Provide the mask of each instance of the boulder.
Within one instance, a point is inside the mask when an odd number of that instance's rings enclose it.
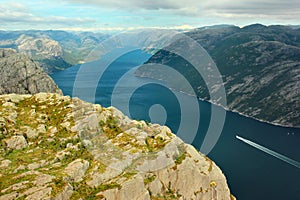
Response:
[[[65,172],[74,182],[78,182],[82,180],[82,178],[85,174],[85,173],[89,166],[89,162],[85,160],[80,159],[76,159],[76,160],[72,162],[65,168]]]
[[[24,136],[12,136],[11,138],[4,140],[6,147],[6,148],[13,149],[17,150],[25,148],[28,146],[26,139],[25,140]]]
[[[65,200],[70,199],[70,198],[72,195],[74,191],[73,192],[73,187],[71,186],[73,185],[67,184],[64,189],[60,194],[53,198],[51,199],[54,200]]]

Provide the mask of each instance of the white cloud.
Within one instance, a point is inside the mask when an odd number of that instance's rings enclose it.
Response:
[[[287,1],[277,0],[242,0],[240,1],[234,0],[165,0],[125,0],[64,0],[67,2],[78,3],[84,5],[90,5],[97,6],[100,8],[113,8],[143,14],[141,11],[147,11],[151,12],[156,10],[175,15],[188,17],[222,17],[230,19],[240,17],[240,20],[251,18],[259,20],[261,18],[272,19],[280,19],[278,18],[287,19],[290,15],[289,19],[300,19],[300,5],[299,0],[291,0]]]
[[[248,12],[255,13],[261,11],[267,13],[280,10],[285,11],[288,9],[298,9],[298,12],[300,7],[299,0],[289,0],[288,2],[280,0],[244,0],[240,1],[232,0],[200,0],[202,1],[196,0],[153,0],[151,1],[147,0],[141,1],[143,0],[64,0],[67,2],[79,3],[85,5],[95,5],[101,7],[107,7],[134,10],[132,9],[138,8],[148,10],[166,9],[167,10],[194,10],[202,11],[214,9],[233,12],[239,12],[247,10]]]
[[[24,5],[20,3],[14,2],[9,2],[4,4],[5,6],[3,7],[10,8],[14,8],[14,10],[19,11],[28,11],[28,8]]]
[[[152,1],[146,0],[85,0],[65,0],[68,2],[78,3],[85,4],[96,5],[100,7],[118,8],[130,10],[139,9],[151,10],[168,9],[178,9],[184,4],[183,1],[169,0],[150,0]]]
[[[185,29],[207,25],[220,24],[233,24],[241,26],[256,22],[267,24],[277,23],[284,24],[299,24],[300,14],[300,7],[299,0],[290,0],[287,2],[280,0],[242,0],[238,1],[234,0],[170,0],[115,0],[48,0],[42,1],[34,0],[30,1],[22,0],[17,0],[12,3],[7,0],[2,0],[0,7],[0,23],[2,29],[58,29],[81,30],[83,29],[101,31],[127,30],[131,28],[139,28],[144,27],[151,28],[162,27],[166,28]]]
[[[196,27],[188,25],[189,24],[182,24],[184,25],[172,26],[141,26],[123,27],[93,27],[89,28],[83,27],[69,27],[59,28],[60,30],[73,31],[82,31],[99,32],[105,32],[103,31],[111,32],[128,31],[133,30],[152,29],[170,29],[183,30],[187,30],[196,28]]]
[[[54,25],[71,25],[90,24],[95,22],[95,20],[91,18],[72,18],[60,16],[51,15],[49,16],[40,16],[32,14],[29,9],[25,6],[21,4],[15,3],[10,3],[8,4],[4,4],[0,5],[0,22],[2,26],[8,26],[14,24],[20,24],[24,25],[24,23],[32,25],[38,25],[40,24],[45,25],[49,24]]]

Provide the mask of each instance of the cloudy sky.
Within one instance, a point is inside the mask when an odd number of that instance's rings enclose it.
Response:
[[[253,23],[274,24],[287,24],[300,25],[300,4],[299,0],[289,0],[285,1],[279,0],[183,0],[42,0],[16,0],[12,2],[11,0],[0,0],[0,30],[48,29],[76,30],[81,31],[109,31],[151,27],[170,28],[189,28],[220,24],[232,24],[242,26]]]

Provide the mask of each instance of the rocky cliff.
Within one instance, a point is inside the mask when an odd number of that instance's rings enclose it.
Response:
[[[200,153],[190,145],[186,144],[172,133],[169,128],[140,121],[131,120],[113,107],[107,108],[85,102],[75,98],[48,93],[41,93],[34,95],[17,95],[13,94],[0,96],[0,200],[21,199],[108,199],[140,200],[153,199],[178,199],[229,200],[234,198],[230,193],[225,177],[213,161]]]
[[[92,50],[103,40],[108,37],[108,35],[99,33],[85,32],[74,32],[56,31],[50,30],[46,31],[40,30],[14,31],[0,31],[0,48],[12,48],[19,52],[24,53],[35,61],[39,63],[46,73],[50,73],[70,67],[74,65],[82,63]],[[90,61],[100,59],[97,55]],[[101,55],[101,52],[98,53]]]
[[[9,49],[0,49],[0,72],[1,76],[0,83],[0,94],[16,93],[21,94],[34,94],[40,92],[50,92],[62,94],[61,90],[57,86],[54,82],[42,69],[39,65],[25,55],[20,53],[16,53],[15,50]]]

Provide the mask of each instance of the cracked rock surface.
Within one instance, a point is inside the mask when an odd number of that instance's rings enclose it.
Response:
[[[132,120],[113,107],[105,108],[101,106],[85,102],[79,99],[52,93],[41,93],[33,95],[0,95],[0,200],[25,199],[54,199],[58,200],[73,199],[91,199],[122,200],[159,199],[230,200],[235,199],[230,193],[224,174],[214,162],[190,145],[186,144],[166,127],[141,121]]]

